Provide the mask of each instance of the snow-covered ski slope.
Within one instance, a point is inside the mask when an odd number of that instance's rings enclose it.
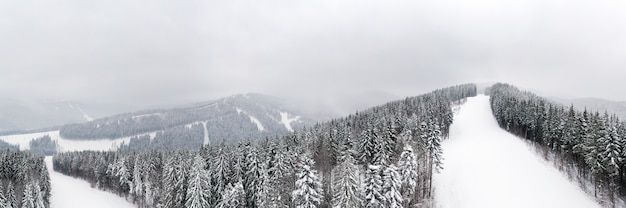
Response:
[[[576,184],[569,181],[564,175],[535,153],[525,142],[511,134],[499,128],[490,108],[488,96],[481,95],[468,99],[454,118],[454,123],[451,127],[450,138],[442,143],[444,162],[440,174],[434,174],[435,196],[437,207],[446,208],[553,208],[559,207],[576,208],[589,208],[600,207],[594,200],[583,192]]]
[[[113,208],[111,207],[120,208],[136,208],[133,204],[114,194],[93,188],[91,188],[89,183],[85,181],[67,176],[52,170],[52,157],[46,157],[45,160],[47,166],[50,174],[52,190],[51,191],[51,208]]]

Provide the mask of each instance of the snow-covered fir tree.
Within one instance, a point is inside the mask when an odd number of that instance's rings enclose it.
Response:
[[[218,148],[217,156],[214,157],[212,170],[213,174],[212,173],[214,183],[213,186],[215,193],[222,193],[227,184],[231,183],[231,170],[230,161],[227,154],[226,155],[227,148],[223,140],[222,143]]]
[[[27,183],[23,191],[23,195],[21,204],[21,208],[36,208],[36,196],[34,196],[33,186],[31,183]]]
[[[295,189],[292,193],[292,199],[293,203],[296,208],[314,208],[318,207],[321,203],[323,199],[323,194],[321,179],[314,168],[314,162],[311,158],[310,153],[306,153],[301,155],[297,164],[296,173]]]
[[[0,191],[0,208],[7,208],[11,207],[9,202],[8,201],[5,196],[5,193],[2,191]]]
[[[363,201],[362,190],[361,174],[359,168],[355,164],[356,162],[349,151],[344,153],[343,160],[340,164],[333,169],[333,194],[332,204],[334,208],[349,207],[358,207],[362,206]]]
[[[16,195],[16,194],[13,183],[9,183],[8,187],[7,188],[7,200],[9,207],[16,208],[18,208],[18,201]]]
[[[364,198],[364,207],[369,208],[379,208],[384,207],[385,198],[384,194],[383,185],[384,185],[383,180],[381,176],[381,165],[368,165],[368,167],[365,176],[365,180],[363,184]]]
[[[392,164],[385,167],[383,171],[383,189],[384,193],[383,193],[385,200],[384,207],[393,208],[402,208],[403,206],[402,202],[403,202],[402,198],[401,191],[402,180],[399,173],[398,174],[397,167],[393,164]]]
[[[245,194],[243,188],[242,182],[238,182],[233,185],[234,184],[228,184],[221,194],[221,200],[216,207],[221,208],[236,208],[245,207]]]
[[[33,196],[35,201],[34,202],[35,208],[46,208],[46,206],[44,200],[44,193],[41,192],[41,187],[39,186],[39,182],[35,182],[35,183],[33,186]]]
[[[193,164],[191,167],[188,189],[187,191],[185,207],[188,208],[201,208],[210,207],[209,198],[210,200],[210,194],[208,173],[205,169],[205,163],[204,159],[200,154],[196,154],[194,158]]]
[[[418,175],[418,166],[416,157],[412,147],[409,145],[405,145],[405,146],[398,162],[398,168],[399,168],[402,180],[401,192],[404,200],[405,201],[403,205],[408,208],[414,198],[413,196],[417,187]]]

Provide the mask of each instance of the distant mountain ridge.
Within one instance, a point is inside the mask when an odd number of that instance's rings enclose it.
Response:
[[[82,105],[71,101],[53,101],[49,100],[37,101],[25,101],[11,98],[9,99],[0,99],[0,131],[9,131],[29,129],[38,129],[61,125],[69,123],[82,122],[87,121],[93,118],[84,110]]]
[[[227,139],[233,141],[277,136],[281,136],[309,125],[313,125],[316,121],[289,107],[278,98],[260,94],[250,93],[232,96],[212,101],[197,103],[174,108],[149,110],[121,114],[94,120],[89,122],[66,125],[60,129],[60,134],[63,138],[76,140],[111,139],[132,136],[131,143],[140,143],[144,146],[151,145],[178,147],[189,147]]]
[[[614,101],[598,98],[585,98],[569,99],[555,98],[553,97],[549,99],[567,106],[573,105],[576,109],[582,111],[586,108],[588,110],[602,112],[606,111],[610,114],[615,114],[621,119],[626,120],[626,101]]]

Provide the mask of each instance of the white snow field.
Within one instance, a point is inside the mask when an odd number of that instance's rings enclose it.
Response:
[[[34,139],[41,137],[45,135],[50,135],[51,139],[58,142],[59,146],[59,151],[62,152],[81,151],[86,150],[102,151],[113,150],[117,149],[122,143],[128,144],[132,136],[125,137],[113,139],[84,140],[72,140],[63,138],[57,129],[57,131],[42,132],[38,133],[22,134],[14,135],[0,136],[0,140],[4,141],[11,144],[18,145],[21,150],[29,149],[29,142]],[[140,134],[138,136],[145,135],[149,135],[153,139],[156,135],[157,132],[150,132],[152,133]]]
[[[51,191],[51,208],[136,208],[132,203],[128,202],[123,198],[111,193],[92,188],[88,182],[61,174],[52,170],[52,157],[46,157],[45,160],[48,170],[50,174],[52,190]]]
[[[449,139],[442,143],[443,153],[443,170],[438,174],[434,174],[435,199],[438,207],[443,208],[547,208],[565,207],[570,208],[592,208],[600,206],[574,183],[570,182],[564,175],[539,156],[521,139],[499,128],[490,108],[488,96],[478,95],[477,97],[469,98],[454,118],[454,123],[451,127]]]

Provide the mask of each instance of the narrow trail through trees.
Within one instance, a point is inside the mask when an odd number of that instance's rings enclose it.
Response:
[[[560,172],[539,156],[521,139],[499,128],[490,108],[488,96],[480,95],[468,99],[454,118],[454,122],[451,128],[449,139],[442,143],[443,153],[443,170],[438,174],[434,174],[435,192],[435,198],[437,202],[437,207],[448,208],[531,207],[546,207],[591,208],[600,206],[593,199],[585,194],[576,184],[571,182]]]
[[[122,198],[114,194],[96,189],[91,187],[89,183],[83,180],[64,175],[60,173],[53,171],[52,164],[52,157],[46,157],[45,160],[50,175],[52,191],[51,192],[51,208],[83,208],[87,207],[94,208],[108,208],[112,207],[121,208],[135,208],[136,206]]]

